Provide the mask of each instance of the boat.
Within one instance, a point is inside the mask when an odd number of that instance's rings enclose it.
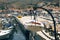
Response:
[[[13,28],[13,26],[4,18],[0,20],[0,39],[2,39],[9,38],[12,32]]]
[[[33,16],[33,15],[30,16],[29,14],[28,16],[24,16],[20,18],[19,17],[16,18],[19,20],[19,21],[22,25],[24,25],[25,28],[31,32],[29,33],[29,38],[31,36],[33,37],[33,40],[36,38],[38,39],[40,39],[40,38],[45,40],[55,40],[55,35],[54,35],[54,24],[53,24],[53,21],[50,15],[47,12],[44,11],[43,13],[41,12],[41,16],[35,15]],[[58,29],[59,28],[60,24],[56,27],[57,30],[56,30],[58,35],[56,35],[56,36],[58,36],[57,39],[60,40],[60,30]],[[56,22],[57,25],[57,22]],[[34,17],[36,17],[34,18]],[[43,14],[43,15],[42,15]],[[51,24],[52,24],[52,25]],[[42,28],[41,27],[42,27]],[[31,39],[31,38],[30,39]]]
[[[33,37],[33,35],[35,35],[35,37],[39,39],[39,37],[41,37],[41,39],[44,39],[44,40],[55,40],[54,34],[53,33],[54,33],[54,29],[53,29],[53,21],[47,20],[48,19],[40,18],[40,17],[37,17],[38,20],[34,20],[32,15],[32,20],[30,16],[25,16],[21,18],[16,17],[22,25],[24,25],[25,29],[29,30],[29,31],[31,31],[32,33],[31,32],[29,36],[32,36]],[[60,39],[60,36],[59,35],[60,35],[60,32],[57,26],[58,34],[59,34],[58,36],[59,36],[58,38]],[[51,25],[52,29],[50,28]],[[52,30],[52,31],[49,31],[49,30]],[[38,38],[37,36],[39,36]],[[46,27],[46,29],[45,28]],[[48,29],[50,29],[48,30]],[[35,34],[35,33],[37,33]],[[36,36],[36,35],[38,35]],[[44,24],[45,24],[45,25]],[[60,25],[60,24],[59,25]],[[46,30],[47,29],[47,30]],[[47,32],[46,31],[47,31]],[[53,31],[53,32],[52,31]],[[43,37],[44,36],[44,37]]]

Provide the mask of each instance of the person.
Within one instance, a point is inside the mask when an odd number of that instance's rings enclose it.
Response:
[[[34,13],[34,20],[36,20],[36,15],[37,15],[35,10]]]
[[[60,17],[59,15],[57,22],[58,20],[58,24],[60,24]]]
[[[30,16],[31,14],[31,20],[33,15],[33,10],[30,10],[29,13]]]

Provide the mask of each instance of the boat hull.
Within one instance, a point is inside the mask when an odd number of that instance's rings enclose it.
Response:
[[[10,32],[4,35],[0,35],[0,39],[2,39],[9,38],[11,35],[13,31],[14,30],[10,30]]]

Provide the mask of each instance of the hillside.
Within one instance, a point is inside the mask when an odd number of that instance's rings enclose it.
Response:
[[[0,0],[0,3],[7,3],[7,6],[8,4],[10,8],[10,6],[17,7],[24,7],[31,3],[33,4],[37,4],[35,3],[43,1],[47,2],[49,1],[50,2],[54,2],[52,1],[57,2],[57,0]]]

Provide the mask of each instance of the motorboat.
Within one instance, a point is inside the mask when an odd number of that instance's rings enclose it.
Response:
[[[2,20],[1,18],[0,25],[0,39],[2,39],[9,38],[12,32],[13,28],[13,27],[4,17]]]
[[[30,18],[30,16],[24,16],[25,17],[19,18],[17,17],[18,20],[19,20],[20,23],[25,26],[24,26],[28,30],[33,32],[36,32],[37,35],[41,36],[43,40],[44,39],[44,40],[50,40],[52,39],[55,40],[55,38],[54,38],[54,34],[51,35],[51,32],[48,31],[47,33],[45,31],[46,29],[45,29],[45,26],[47,28],[47,31],[50,28],[51,25],[53,27],[53,24],[52,24],[53,22],[49,20],[46,20],[46,19],[40,18],[38,17],[38,19],[40,19],[40,20],[35,20]],[[31,33],[31,36],[32,36],[32,33]],[[37,36],[34,36],[38,38]],[[41,28],[41,27],[43,27]],[[43,37],[43,36],[45,36]],[[44,25],[45,24],[45,25]],[[53,29],[53,28],[52,28]],[[52,32],[53,33],[53,32]],[[60,36],[59,37],[60,37]]]

